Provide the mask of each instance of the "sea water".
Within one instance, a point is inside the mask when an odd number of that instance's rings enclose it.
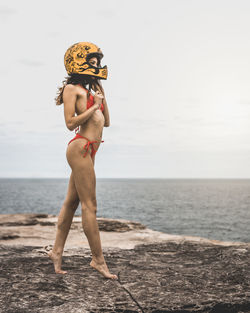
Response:
[[[250,242],[250,179],[153,179],[97,178],[96,184],[97,208],[97,217],[120,218],[139,222],[154,230],[172,234],[198,236],[217,240]],[[0,179],[0,214],[25,213],[45,213],[58,215],[66,194],[68,185],[68,179],[47,179],[41,178],[9,179]],[[81,215],[80,204],[75,215]]]

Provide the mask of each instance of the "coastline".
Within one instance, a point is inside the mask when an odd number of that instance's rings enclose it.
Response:
[[[196,312],[213,312],[218,313],[241,312],[250,313],[250,243],[232,242],[226,242],[197,237],[171,235],[151,230],[139,223],[131,221],[97,218],[101,237],[104,256],[111,273],[117,274],[119,280],[106,279],[90,266],[91,254],[87,240],[81,226],[81,217],[76,216],[73,221],[64,252],[62,268],[69,272],[65,275],[55,274],[52,263],[43,249],[44,245],[53,244],[56,228],[56,216],[44,214],[15,214],[11,215],[0,215],[0,259],[1,281],[0,286],[3,291],[0,296],[0,312],[9,313],[19,312],[32,313],[57,313],[140,312],[144,313],[169,312],[181,312],[185,313]]]
[[[132,249],[138,244],[144,244],[159,243],[171,241],[178,243],[186,241],[224,246],[232,246],[243,245],[250,246],[250,243],[229,241],[222,241],[206,238],[194,236],[174,235],[152,230],[144,225],[138,222],[121,219],[114,219],[97,217],[101,240],[103,247],[107,247],[125,249]],[[12,245],[39,246],[43,247],[47,245],[52,245],[55,238],[57,218],[56,215],[28,213],[26,214],[0,214],[0,245]],[[74,216],[71,228],[65,245],[65,249],[70,248],[89,248],[88,242],[82,228],[81,216]]]

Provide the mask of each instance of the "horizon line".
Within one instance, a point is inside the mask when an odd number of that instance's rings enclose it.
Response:
[[[96,177],[96,179],[247,179],[245,180],[250,179],[250,177]],[[69,179],[69,177],[0,177],[0,179]]]

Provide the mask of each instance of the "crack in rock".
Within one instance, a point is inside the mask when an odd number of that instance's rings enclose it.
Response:
[[[119,271],[117,275],[118,277],[118,281],[121,287],[128,293],[132,300],[133,301],[135,302],[138,307],[141,311],[143,313],[145,313],[143,309],[138,302],[133,296],[129,290],[125,287],[123,286],[120,280],[120,272],[122,271]]]

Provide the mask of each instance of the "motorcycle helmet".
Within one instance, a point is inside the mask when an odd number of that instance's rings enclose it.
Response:
[[[68,75],[73,74],[79,74],[93,76],[99,79],[107,79],[108,70],[107,69],[107,65],[101,67],[100,62],[104,55],[99,47],[92,43],[88,42],[80,42],[75,44],[68,48],[64,56],[64,64]],[[89,63],[89,61],[92,57],[96,57],[98,61],[98,68]]]

